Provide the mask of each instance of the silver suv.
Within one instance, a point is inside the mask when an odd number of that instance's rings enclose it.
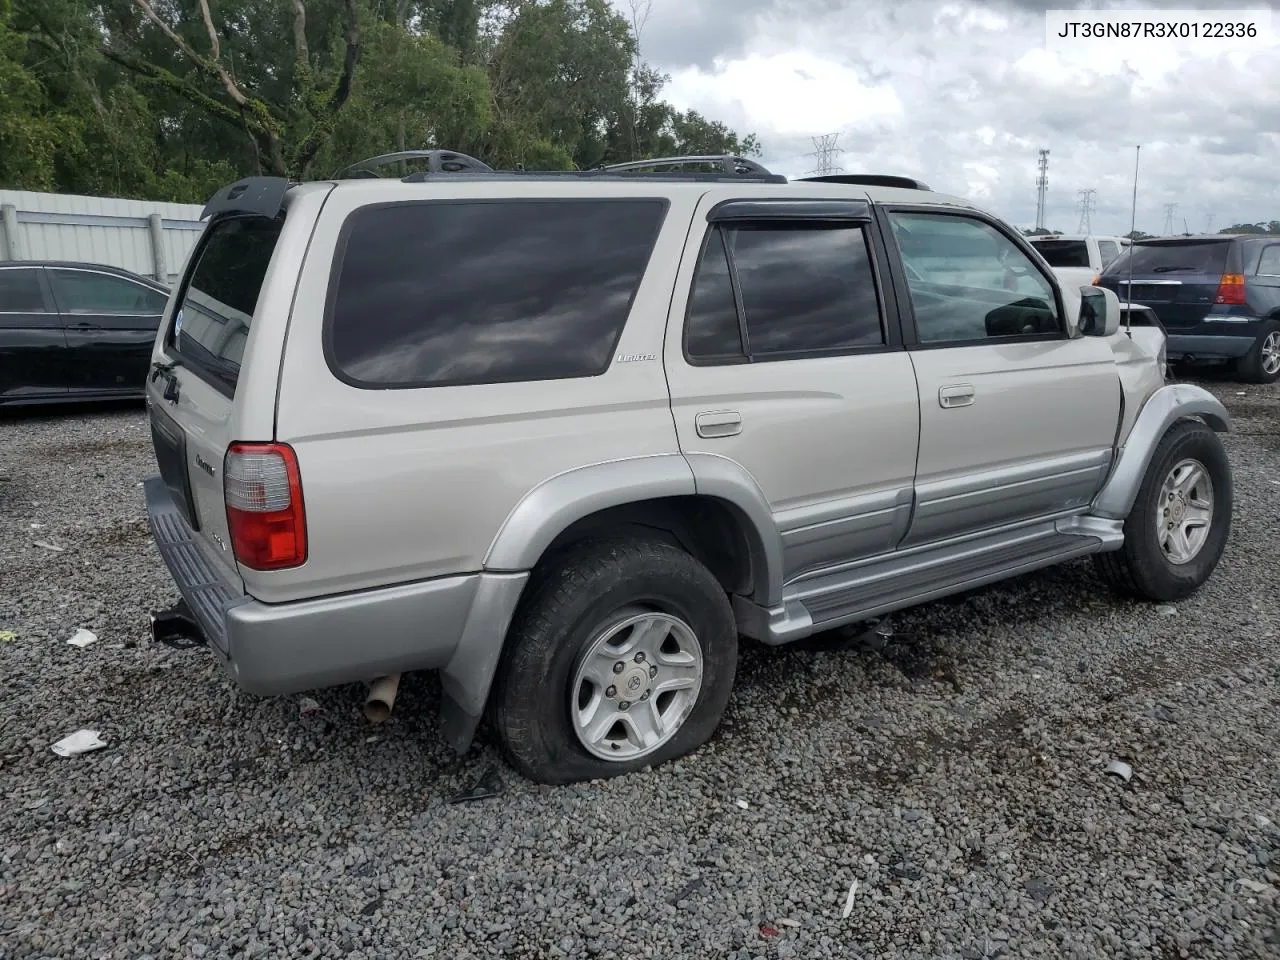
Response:
[[[743,158],[678,158],[572,173],[496,172],[463,155],[426,151],[426,172],[380,176],[404,156],[380,157],[331,182],[249,178],[217,192],[204,211],[209,222],[170,299],[155,345],[147,393],[159,474],[145,485],[153,532],[183,601],[154,622],[206,640],[244,690],[265,696],[436,669],[442,679],[441,731],[464,752],[485,715],[516,769],[539,782],[567,782],[623,773],[690,753],[712,734],[731,694],[740,634],[775,645],[1088,554],[1120,589],[1145,600],[1175,600],[1196,590],[1217,566],[1232,521],[1232,474],[1217,432],[1229,429],[1227,411],[1203,389],[1165,383],[1157,347],[1120,329],[1117,295],[1098,286],[1062,290],[1048,265],[1015,229],[965,202],[901,177],[837,176],[790,182]]]

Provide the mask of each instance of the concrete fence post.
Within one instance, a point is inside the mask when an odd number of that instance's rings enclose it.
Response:
[[[151,213],[148,218],[153,260],[153,272],[155,279],[163,283],[167,284],[169,280],[169,274],[166,261],[165,252],[164,229],[161,215],[157,213]]]
[[[18,230],[18,223],[16,206],[11,203],[0,204],[0,220],[3,224],[3,244],[4,260],[21,260],[21,254]]]

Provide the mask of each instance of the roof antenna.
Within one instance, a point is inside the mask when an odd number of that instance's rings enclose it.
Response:
[[[1137,145],[1135,149],[1135,168],[1132,205],[1131,212],[1131,223],[1129,257],[1129,269],[1128,282],[1126,288],[1126,298],[1129,308],[1126,314],[1126,334],[1132,340],[1131,325],[1132,309],[1133,305],[1132,301],[1134,246],[1137,241],[1136,235],[1136,209],[1140,153],[1141,145]]]

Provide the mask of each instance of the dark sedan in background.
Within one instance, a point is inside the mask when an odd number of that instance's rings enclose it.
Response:
[[[154,339],[170,289],[155,281],[116,267],[84,263],[37,261],[0,261],[0,406],[142,397]]]
[[[1167,353],[1169,361],[1207,359],[1227,360],[1238,379],[1266,384],[1280,380],[1280,235],[1219,234],[1139,240],[1104,269],[1096,283],[1116,291],[1122,301],[1136,301],[1152,307],[1168,334]]]

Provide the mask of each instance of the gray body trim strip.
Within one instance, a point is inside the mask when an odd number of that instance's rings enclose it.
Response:
[[[955,478],[918,484],[916,488],[917,504],[909,531],[901,546],[906,547],[931,542],[977,529],[1051,515],[1066,510],[1085,507],[1104,481],[1112,456],[1111,447],[1009,466]]]
[[[1230,416],[1222,403],[1205,389],[1187,384],[1171,384],[1154,391],[1144,404],[1120,450],[1109,478],[1095,498],[1088,513],[1103,518],[1124,520],[1130,512],[1157,445],[1170,427],[1178,420],[1187,417],[1202,417],[1216,432],[1229,432]]]
[[[786,581],[837,562],[854,560],[883,553],[894,548],[905,533],[911,518],[913,490],[908,486],[823,503],[814,507],[796,508],[778,513],[775,518],[781,533]]]

